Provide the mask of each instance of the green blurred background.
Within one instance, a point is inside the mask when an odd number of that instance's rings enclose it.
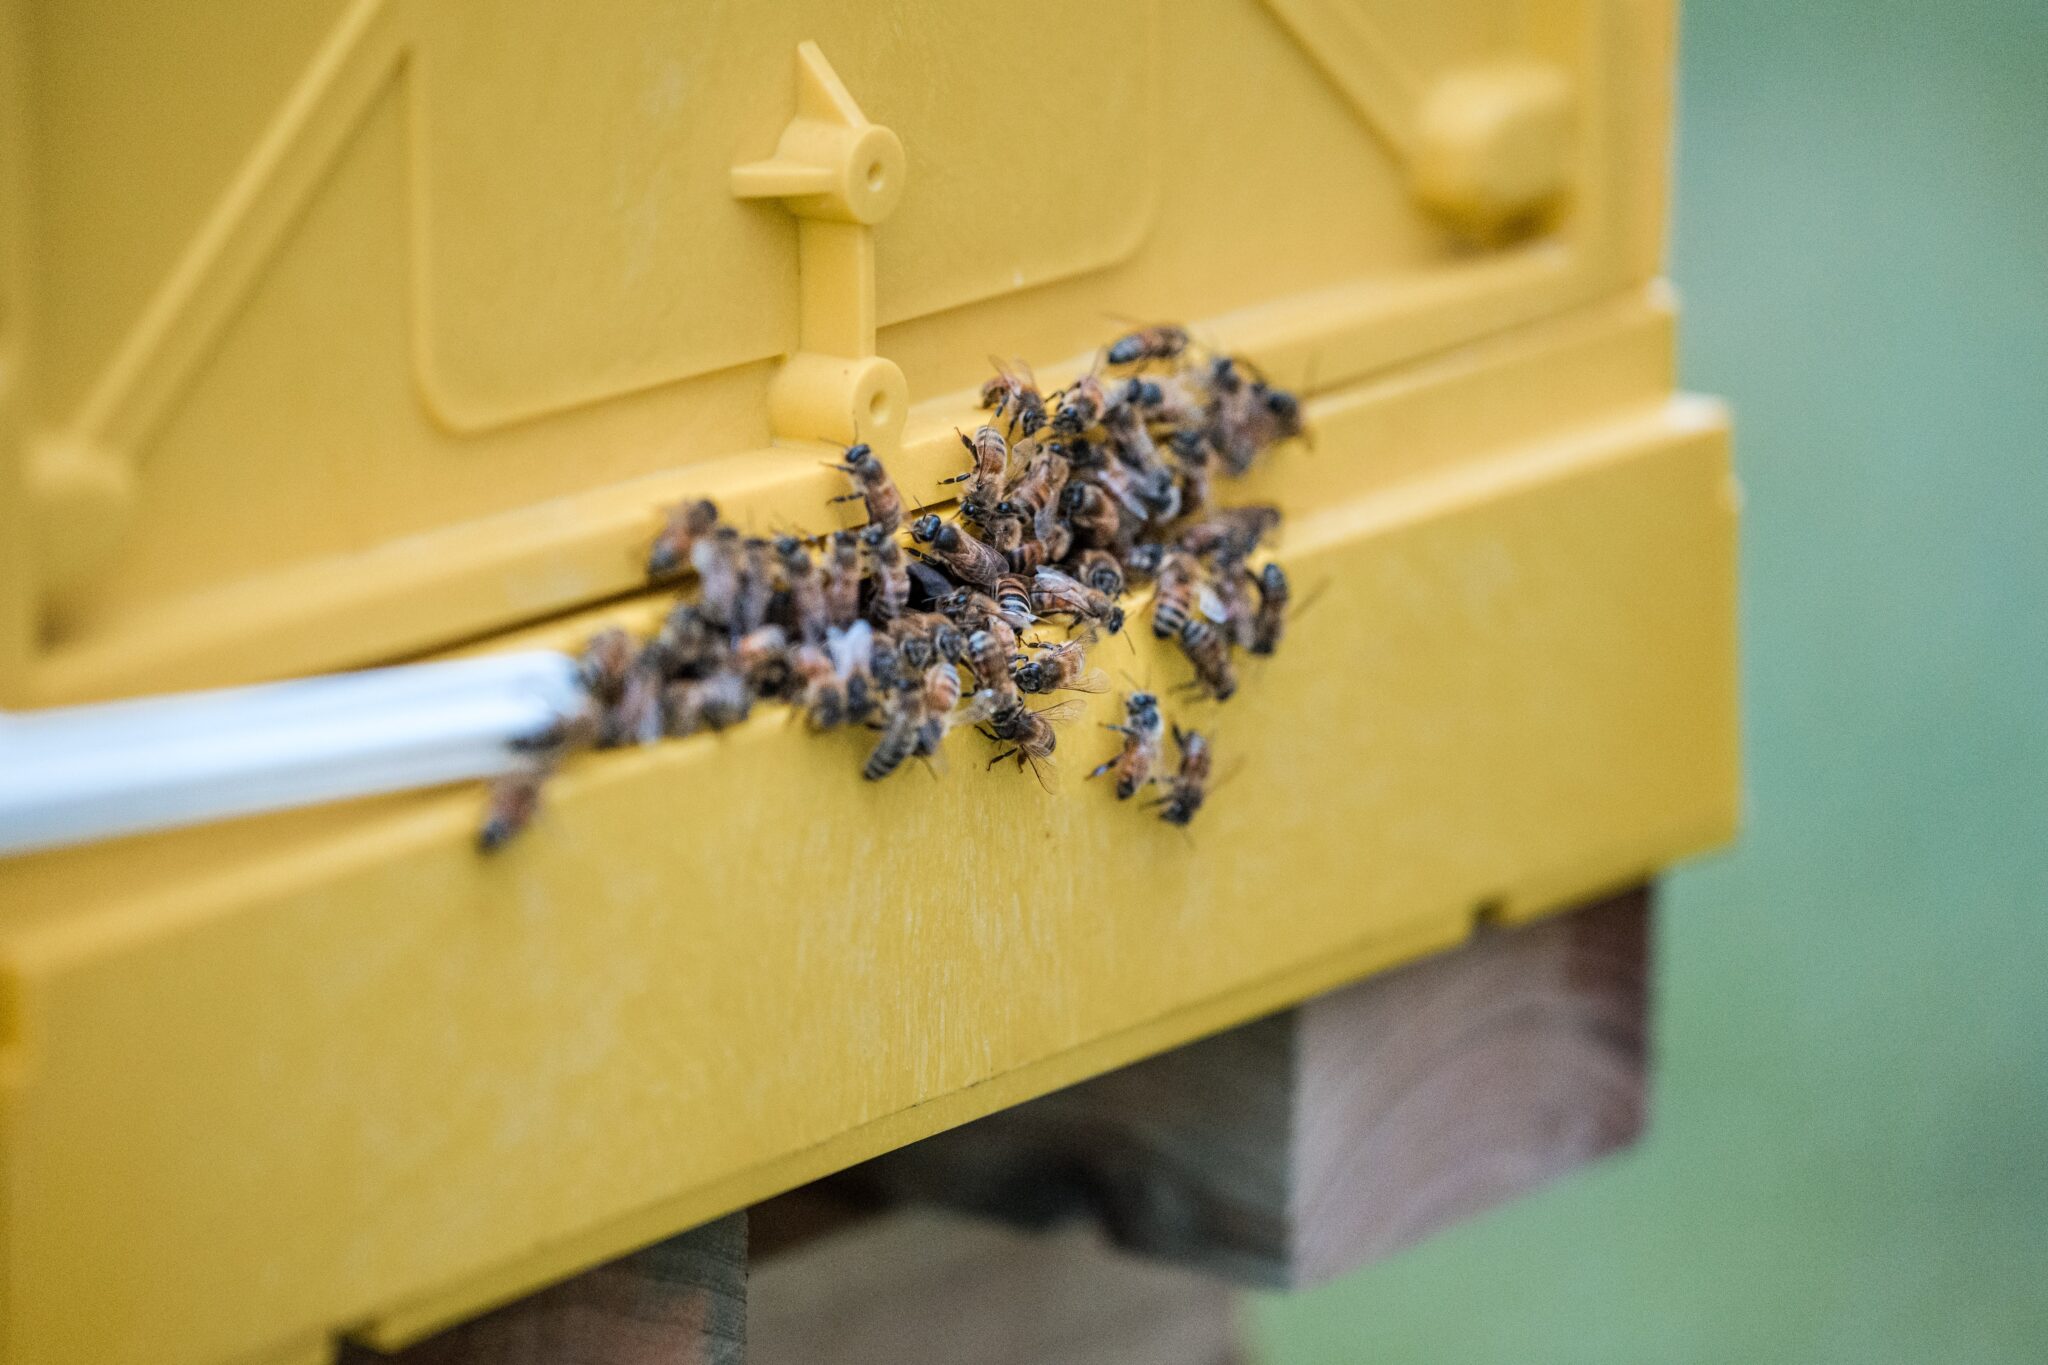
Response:
[[[1659,929],[1659,1028],[1653,1132],[1637,1151],[1324,1290],[1258,1303],[1253,1322],[1269,1365],[1350,1365],[1354,1362],[2039,1362],[2048,1359],[2048,0],[1818,3],[1696,0],[1684,12],[1672,268],[1684,301],[1684,382],[1732,400],[1745,500],[1743,616],[1748,818],[1740,846],[1669,879]]]

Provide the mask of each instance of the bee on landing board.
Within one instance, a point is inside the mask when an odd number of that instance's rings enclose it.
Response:
[[[1030,367],[1021,360],[1006,362],[991,355],[990,360],[997,374],[984,384],[980,394],[982,408],[993,410],[997,417],[1008,421],[1016,434],[1028,437],[1044,426],[1046,421],[1046,406]]]
[[[1124,623],[1124,614],[1121,606],[1104,594],[1055,569],[1040,567],[1034,575],[1030,599],[1032,613],[1041,616],[1065,615],[1076,622],[1084,621],[1102,628],[1112,635],[1120,632]]]
[[[530,824],[539,807],[541,789],[551,770],[550,765],[537,765],[501,776],[493,781],[489,789],[485,817],[475,838],[479,851],[487,853],[495,852]]]
[[[1165,729],[1157,697],[1149,691],[1131,693],[1126,699],[1124,724],[1104,726],[1123,736],[1123,746],[1118,754],[1090,772],[1091,779],[1110,772],[1115,778],[1115,794],[1119,800],[1127,800],[1151,782],[1160,762]]]
[[[1039,694],[1060,691],[1099,693],[1109,690],[1109,680],[1102,670],[1087,668],[1085,651],[1086,641],[1077,639],[1058,644],[1040,646],[1029,660],[1013,667],[1011,677],[1018,689],[1026,693]]]
[[[1016,684],[1012,674],[1017,651],[1017,639],[1000,617],[990,617],[982,628],[973,632],[967,640],[967,661],[981,689],[1005,701],[1015,700]]]
[[[842,530],[832,534],[822,574],[822,588],[829,627],[843,629],[852,625],[859,615],[860,591],[862,576],[862,542],[858,532]]]
[[[1156,802],[1160,819],[1175,826],[1186,827],[1205,802],[1211,774],[1212,756],[1209,740],[1199,732],[1182,730],[1176,725],[1172,731],[1180,756],[1178,772],[1169,781],[1167,794]]]
[[[797,638],[809,644],[820,644],[832,622],[832,612],[827,600],[827,584],[807,545],[796,536],[783,535],[772,543],[786,603],[790,626]]]
[[[920,687],[911,685],[893,688],[883,706],[884,717],[882,732],[862,769],[862,777],[868,781],[880,781],[896,771],[918,748],[922,730],[928,717]]]
[[[843,463],[829,466],[849,475],[855,485],[855,491],[831,500],[835,502],[861,500],[864,504],[869,527],[880,527],[891,534],[901,526],[904,513],[904,502],[895,484],[870,446],[865,443],[859,443],[847,448]]]
[[[989,760],[989,768],[1006,758],[1015,757],[1020,769],[1028,766],[1043,789],[1053,791],[1054,752],[1057,744],[1056,726],[1072,721],[1082,713],[1086,704],[1076,699],[1036,710],[1030,709],[1014,691],[1005,696],[990,688],[975,695],[974,712],[986,718],[981,732],[990,739],[1012,745]]]
[[[1116,339],[1109,347],[1106,355],[1107,363],[1114,366],[1134,365],[1155,361],[1171,361],[1180,357],[1189,346],[1190,338],[1186,329],[1173,325],[1156,325],[1138,329]]]
[[[1177,637],[1180,648],[1191,664],[1195,674],[1195,685],[1219,702],[1230,700],[1237,689],[1238,683],[1236,669],[1230,658],[1230,641],[1218,627],[1202,616],[1192,616],[1184,624]]]
[[[671,737],[684,737],[706,730],[721,730],[744,721],[751,713],[753,694],[744,675],[735,670],[726,670],[702,680],[672,683],[663,692],[661,706],[663,733]]]
[[[873,578],[868,615],[877,622],[886,624],[905,610],[910,595],[910,580],[904,550],[892,531],[872,524],[861,533],[861,542],[869,557]]]
[[[910,529],[913,539],[929,547],[929,555],[957,578],[978,588],[992,589],[1009,570],[1009,562],[1005,556],[955,524],[942,522],[936,514],[928,513],[917,519]]]
[[[1249,648],[1254,655],[1269,656],[1275,652],[1284,635],[1291,591],[1288,578],[1279,564],[1269,562],[1260,569],[1252,580],[1258,591],[1259,601],[1254,618],[1252,638]]]
[[[1057,393],[1058,405],[1052,424],[1054,430],[1070,435],[1077,435],[1098,425],[1108,402],[1107,392],[1099,377],[1103,357],[1098,353],[1094,366],[1071,385]]]
[[[1152,604],[1153,635],[1159,639],[1177,637],[1194,615],[1202,583],[1199,563],[1185,550],[1171,549],[1163,552],[1156,573],[1156,582]]]
[[[698,540],[707,535],[718,525],[719,515],[716,505],[707,498],[682,502],[668,512],[665,527],[657,535],[650,549],[646,569],[649,578],[660,578],[678,572],[690,562],[691,551]]]
[[[1105,595],[1114,598],[1122,595],[1126,586],[1124,569],[1116,556],[1103,549],[1090,549],[1080,552],[1068,569],[1072,576]]]
[[[1002,432],[992,425],[982,425],[971,437],[961,434],[962,443],[967,447],[972,463],[968,472],[940,481],[944,484],[964,482],[970,484],[961,501],[961,514],[978,523],[984,522],[1002,498],[1008,474],[1010,447]]]

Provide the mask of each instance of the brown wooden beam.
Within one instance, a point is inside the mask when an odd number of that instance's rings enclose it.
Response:
[[[358,1346],[345,1347],[339,1365],[605,1365],[741,1365],[746,1357],[747,1218],[744,1212],[723,1218],[588,1271],[422,1341],[392,1356]]]

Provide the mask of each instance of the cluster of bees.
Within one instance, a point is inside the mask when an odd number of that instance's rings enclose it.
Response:
[[[1049,789],[1059,729],[1080,716],[1086,703],[1049,697],[1109,690],[1104,671],[1088,666],[1087,649],[1126,628],[1124,594],[1149,583],[1152,633],[1175,642],[1193,671],[1188,689],[1224,702],[1239,688],[1234,652],[1273,653],[1289,616],[1290,582],[1277,562],[1252,563],[1280,520],[1276,507],[1218,505],[1213,479],[1244,474],[1263,450],[1304,433],[1299,402],[1237,357],[1205,354],[1179,326],[1152,326],[1115,339],[1072,386],[1044,395],[1023,362],[999,363],[980,395],[991,420],[961,439],[967,455],[956,519],[908,514],[902,493],[868,444],[850,446],[839,464],[867,521],[814,543],[798,536],[754,537],[725,522],[708,499],[674,507],[648,554],[651,580],[693,572],[697,587],[646,640],[609,628],[588,641],[579,664],[589,700],[578,713],[527,744],[532,766],[497,782],[478,842],[489,851],[531,820],[543,780],[566,754],[727,729],[765,702],[794,707],[815,732],[862,726],[875,735],[861,774],[874,782],[935,753],[951,730],[972,726],[998,747],[988,766],[1012,759]],[[1209,737],[1168,723],[1157,694],[1138,688],[1124,696],[1119,749],[1089,775],[1110,777],[1120,800],[1148,793],[1160,819],[1185,827],[1203,806],[1213,772]]]

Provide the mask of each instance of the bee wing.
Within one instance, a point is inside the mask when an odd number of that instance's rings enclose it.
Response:
[[[1228,620],[1229,612],[1226,604],[1211,586],[1205,584],[1198,589],[1198,604],[1202,614],[1211,622],[1222,623]]]
[[[948,717],[948,728],[979,725],[991,716],[995,708],[995,693],[988,689],[981,689],[968,696]]]
[[[1048,794],[1055,794],[1054,778],[1057,770],[1054,758],[1049,755],[1042,758],[1026,755],[1027,763],[1041,788]]]
[[[1039,718],[1054,726],[1068,724],[1080,718],[1087,710],[1087,704],[1077,698],[1039,709],[1035,713]]]
[[[1010,373],[1015,377],[1020,379],[1030,388],[1035,390],[1038,386],[1035,375],[1030,365],[1021,358],[1014,358],[1009,362]]]

